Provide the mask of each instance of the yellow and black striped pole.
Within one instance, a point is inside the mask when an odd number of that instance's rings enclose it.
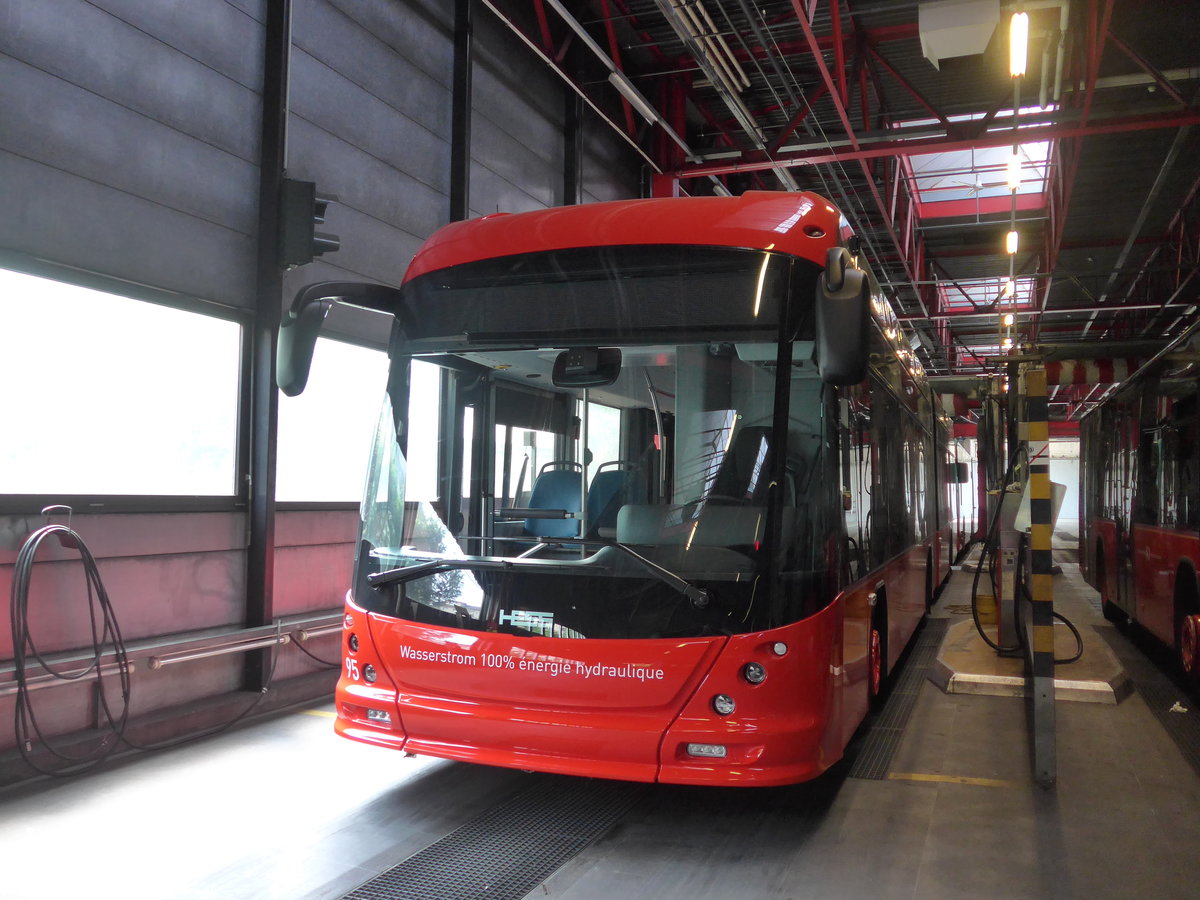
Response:
[[[1033,716],[1034,775],[1042,787],[1052,787],[1056,778],[1054,686],[1053,565],[1052,553],[1053,503],[1050,476],[1049,434],[1046,372],[1041,368],[1031,368],[1024,373],[1025,440],[1029,463],[1028,495],[1030,503],[1030,572],[1031,615],[1026,619],[1027,645],[1030,649],[1030,676]]]

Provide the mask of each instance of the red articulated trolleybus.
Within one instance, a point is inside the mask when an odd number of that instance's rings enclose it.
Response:
[[[417,253],[399,289],[343,282],[302,289],[280,334],[280,387],[301,391],[321,318],[334,300],[393,313],[388,382],[365,488],[354,580],[346,600],[343,670],[336,691],[337,733],[364,743],[457,760],[603,778],[711,785],[777,785],[811,779],[837,762],[924,614],[952,552],[945,483],[946,432],[910,347],[835,208],[814,194],[761,193],[734,198],[681,198],[599,203],[452,223],[434,234]]]
[[[1200,420],[1197,413],[1198,376],[1196,362],[1200,331],[1192,327],[1083,418],[1081,425],[1081,560],[1086,580],[1100,592],[1105,618],[1136,621],[1176,653],[1181,668],[1192,679],[1200,678],[1200,468]]]

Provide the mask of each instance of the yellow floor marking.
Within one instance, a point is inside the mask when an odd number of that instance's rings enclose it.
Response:
[[[326,718],[336,718],[336,713],[330,710],[316,709],[306,709],[300,711],[304,714]]]
[[[901,780],[946,783],[993,787],[1015,787],[1016,783],[1008,780],[981,778],[964,776],[931,774],[923,773],[898,773],[894,772],[888,774],[888,780]]]

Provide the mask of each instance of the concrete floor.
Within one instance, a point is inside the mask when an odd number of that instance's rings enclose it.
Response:
[[[651,787],[611,831],[553,874],[528,897],[570,900],[750,898],[1023,898],[1194,898],[1200,894],[1190,862],[1200,842],[1200,779],[1137,693],[1115,704],[1061,701],[1057,705],[1058,779],[1053,792],[1037,788],[1031,776],[1024,699],[947,693],[925,683],[886,781],[848,778],[845,764],[814,783],[774,791]],[[6,900],[74,898],[335,898],[457,828],[543,776],[416,758],[335,739],[329,708],[290,714],[168,752],[125,760],[87,777],[24,786],[0,794],[0,894]],[[1093,607],[1075,566],[1067,562],[1056,586],[1078,627],[1110,639],[1121,655],[1124,641]],[[967,573],[955,573],[934,614],[960,616],[970,585]]]

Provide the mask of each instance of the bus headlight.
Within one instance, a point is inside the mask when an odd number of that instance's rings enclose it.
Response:
[[[359,639],[355,633],[350,633],[348,640],[348,645],[350,652],[354,653],[358,651],[359,647]]]
[[[764,666],[758,662],[752,661],[743,666],[743,676],[748,683],[755,685],[761,684],[766,678],[767,674]]]
[[[363,673],[365,680],[369,683],[374,683],[377,678],[377,673],[374,666],[370,664],[366,664],[363,669]]]
[[[716,694],[712,700],[712,707],[717,714],[723,716],[727,716],[733,713],[737,707],[732,697],[725,694]]]

